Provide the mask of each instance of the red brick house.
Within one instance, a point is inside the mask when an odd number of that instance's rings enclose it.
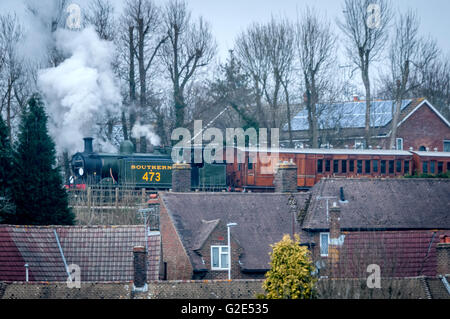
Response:
[[[160,199],[160,228],[163,251],[163,261],[165,265],[166,273],[165,278],[169,280],[180,279],[186,280],[195,279],[228,279],[228,248],[227,223],[237,223],[237,226],[231,228],[231,278],[235,279],[252,278],[262,278],[269,268],[271,245],[281,240],[284,234],[291,234],[294,225],[295,232],[299,231],[298,224],[290,212],[288,204],[289,194],[273,193],[268,194],[256,193],[202,193],[198,192],[186,193],[163,192],[158,194]],[[296,193],[295,197],[299,208],[303,208],[308,197],[307,193]]]
[[[68,277],[66,265],[77,264],[80,268],[81,282],[130,282],[134,280],[133,253],[133,248],[137,246],[148,247],[147,262],[147,280],[158,280],[161,271],[160,266],[161,244],[159,232],[149,232],[146,237],[144,226],[26,226],[0,225],[0,281],[13,282],[26,281],[26,273],[25,264],[28,264],[28,278],[30,282],[65,282]]]
[[[380,265],[383,276],[392,277],[432,276],[438,275],[439,244],[445,236],[450,236],[450,180],[444,179],[323,179],[311,189],[311,201],[302,225],[302,240],[312,248],[313,255],[318,265],[330,271],[330,262],[339,277],[366,277],[368,264],[376,264]],[[326,198],[329,198],[329,207],[327,211]],[[337,207],[332,206],[335,201]]]
[[[401,113],[398,125],[396,150],[424,150],[450,151],[450,122],[428,101],[424,98],[416,98],[403,101]],[[355,101],[325,105],[319,121],[319,134],[320,144],[325,147],[344,148],[359,148],[364,147],[365,105],[365,101]],[[388,101],[374,100],[372,104],[371,129],[372,139],[370,147],[388,149],[391,131],[392,109],[394,101]],[[309,137],[307,115],[306,110],[302,110],[292,120],[293,139],[297,147],[308,145]],[[287,125],[283,128],[281,146],[288,142]]]

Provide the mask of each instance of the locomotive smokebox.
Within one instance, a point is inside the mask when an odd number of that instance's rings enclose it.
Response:
[[[82,140],[84,140],[84,153],[93,153],[93,138],[91,137],[86,137]]]

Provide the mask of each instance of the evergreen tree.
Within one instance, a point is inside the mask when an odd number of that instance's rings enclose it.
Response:
[[[14,213],[14,206],[11,200],[11,179],[12,157],[12,151],[7,127],[0,114],[0,223],[10,223]]]
[[[48,133],[47,126],[47,118],[42,100],[38,94],[34,94],[28,102],[27,107],[22,116],[17,146],[15,152],[13,171],[13,199],[16,207],[15,224],[52,225],[70,225],[74,223],[74,216],[68,205],[68,199],[66,191],[63,187],[59,170],[56,166],[56,156],[55,145]]]
[[[317,297],[315,288],[316,278],[313,277],[312,272],[314,268],[308,248],[300,246],[300,237],[296,234],[294,239],[291,239],[289,235],[285,235],[281,241],[272,246],[273,250],[271,254],[271,268],[266,274],[266,279],[262,285],[267,294],[257,296],[262,299],[309,299]]]

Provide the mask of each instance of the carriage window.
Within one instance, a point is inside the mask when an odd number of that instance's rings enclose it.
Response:
[[[404,164],[404,171],[407,175],[409,172],[409,161],[405,161]]]
[[[396,172],[401,173],[402,171],[402,165],[401,160],[397,160],[396,163]]]
[[[350,172],[354,172],[354,160],[350,160],[349,163],[349,167],[350,165],[349,170]]]
[[[389,163],[389,174],[394,174],[394,160],[390,160]]]
[[[443,171],[443,162],[438,162],[438,174],[441,174]]]
[[[386,174],[386,162],[387,161],[383,160],[381,162],[381,174]]]
[[[325,166],[325,168],[328,173],[331,169],[331,165],[330,160],[326,160],[325,163],[326,168]]]
[[[347,160],[342,160],[342,173],[347,173]]]
[[[430,173],[433,174],[435,173],[435,163],[436,163],[435,161],[431,161],[430,164]]]
[[[378,160],[373,160],[373,172],[377,173],[378,171]]]
[[[249,156],[248,158],[248,170],[252,170],[253,168],[253,161],[252,163],[253,159],[251,160]]]
[[[318,159],[317,166],[317,171],[318,173],[322,173],[323,171],[323,161],[322,159]]]
[[[370,174],[371,169],[370,168],[370,162],[372,161],[368,160],[365,160],[365,172],[366,174]]]
[[[339,162],[338,160],[334,160],[333,163],[333,172],[335,173],[339,173]]]
[[[362,160],[357,160],[357,173],[361,174],[362,172]]]
[[[428,173],[428,162],[426,161],[423,162],[423,167],[422,169],[423,173],[426,173],[424,174]]]

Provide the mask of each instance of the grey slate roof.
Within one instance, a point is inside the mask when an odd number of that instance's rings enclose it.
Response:
[[[134,226],[22,226],[0,225],[0,280],[11,281],[25,281],[24,263],[29,264],[30,281],[67,281],[67,275],[62,257],[57,244],[54,231],[57,233],[67,264],[75,264],[80,266],[82,282],[133,281],[133,254],[132,250],[134,246],[145,246],[145,227],[140,225]],[[149,253],[148,258],[148,280],[158,280],[161,244],[159,232],[150,232],[148,238]]]
[[[241,257],[242,269],[248,271],[269,269],[269,253],[271,249],[270,245],[280,241],[284,234],[290,234],[292,230],[292,215],[289,210],[288,201],[289,195],[277,193],[168,193],[160,193],[163,203],[172,219],[183,243],[196,270],[203,269],[198,256],[194,251],[205,237],[212,231],[211,227],[215,226],[218,219],[225,224],[235,221],[238,225],[232,229],[232,236],[244,250]],[[295,194],[299,208],[304,207],[308,194],[304,193]],[[213,221],[208,224],[204,221]]]
[[[323,129],[336,127],[336,122],[340,128],[361,128],[365,126],[365,115],[366,101],[359,101],[357,102],[348,102],[328,104],[318,104],[317,107],[319,115],[319,128]],[[372,101],[371,106],[371,127],[382,127],[389,123],[392,119],[392,108],[394,101],[390,100],[384,101]],[[307,109],[305,108],[292,119],[291,123],[293,131],[305,130],[309,129]],[[402,111],[413,101],[409,99],[402,102]],[[287,123],[283,128],[283,130],[287,130]]]
[[[391,179],[323,179],[311,189],[311,202],[303,224],[303,229],[311,231],[329,228],[326,216],[326,201],[317,199],[318,196],[335,196],[337,202],[339,201],[340,187],[343,187],[345,198],[349,203],[338,203],[341,209],[341,228],[350,230],[369,229],[450,229],[450,179],[409,179],[405,178]]]

